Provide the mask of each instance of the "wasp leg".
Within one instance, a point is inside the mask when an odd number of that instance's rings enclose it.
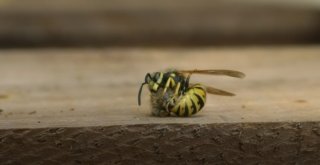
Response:
[[[173,112],[170,112],[169,115],[174,117],[178,115],[177,114]]]
[[[177,96],[180,89],[180,87],[181,83],[179,82],[176,87],[174,95]]]
[[[166,107],[166,111],[170,113],[170,111],[169,107],[173,107],[175,104],[177,99],[176,96],[174,96],[169,100],[168,100],[165,106]]]
[[[189,89],[189,82],[191,74],[189,74],[187,78],[185,84],[187,89],[188,87]]]
[[[188,74],[188,75],[182,86],[179,94],[182,95],[183,94],[188,90],[189,86],[189,82],[191,74]]]

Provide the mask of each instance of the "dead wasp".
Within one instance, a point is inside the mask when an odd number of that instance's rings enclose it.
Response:
[[[206,102],[206,93],[218,95],[229,96],[234,96],[234,94],[229,92],[218,89],[198,83],[194,84],[189,83],[190,78],[192,74],[222,75],[239,78],[245,77],[245,74],[241,72],[232,70],[170,70],[166,72],[161,72],[147,73],[145,77],[145,81],[141,85],[138,95],[138,101],[139,107],[141,104],[141,94],[143,86],[147,83],[151,94],[152,110],[152,114],[156,116],[190,116],[200,111],[204,106]]]

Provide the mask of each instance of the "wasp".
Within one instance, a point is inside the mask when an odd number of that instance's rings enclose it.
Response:
[[[190,116],[199,112],[204,106],[206,102],[206,97],[207,93],[212,94],[226,96],[234,96],[235,94],[209,86],[198,83],[195,84],[189,83],[191,75],[194,74],[217,75],[223,75],[237,78],[241,78],[245,77],[245,74],[241,72],[232,70],[169,70],[165,72],[161,72],[147,73],[145,76],[145,81],[141,84],[138,95],[138,101],[139,107],[141,104],[141,95],[143,86],[147,84],[150,92],[151,92],[152,114],[156,116]]]

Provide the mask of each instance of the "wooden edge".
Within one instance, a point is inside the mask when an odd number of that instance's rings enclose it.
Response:
[[[125,125],[102,127],[55,128],[21,129],[16,129],[0,130],[0,162],[7,164],[24,164],[28,163],[39,164],[55,164],[63,162],[67,164],[74,164],[78,163],[89,164],[96,164],[100,163],[111,164],[178,164],[182,163],[197,164],[258,164],[262,163],[271,164],[316,164],[320,159],[320,122],[300,122],[298,123],[251,123],[219,124],[157,124]]]

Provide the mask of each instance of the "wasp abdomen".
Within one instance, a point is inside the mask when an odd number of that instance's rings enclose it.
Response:
[[[198,112],[204,107],[206,100],[206,89],[200,84],[195,84],[187,89],[185,93],[181,96],[180,97],[172,108],[170,108],[170,112],[172,112],[176,114],[178,116],[190,116]]]

